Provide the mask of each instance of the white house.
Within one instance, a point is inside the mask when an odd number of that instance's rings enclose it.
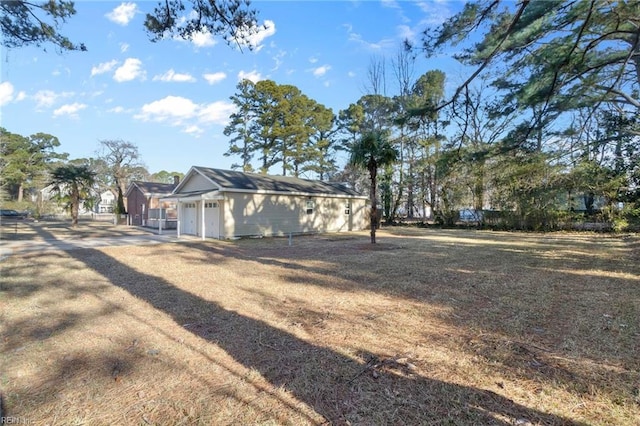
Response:
[[[97,213],[113,213],[115,208],[117,197],[113,190],[108,189],[99,194],[100,199],[97,202],[94,207],[94,211]]]
[[[291,177],[265,175],[200,167],[192,167],[170,196],[165,198],[176,202],[178,214],[178,233],[222,239],[246,236],[271,236],[310,233],[339,232],[365,229],[367,225],[368,210],[367,199],[341,184],[309,180]]]

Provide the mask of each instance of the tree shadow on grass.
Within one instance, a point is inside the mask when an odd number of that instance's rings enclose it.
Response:
[[[594,388],[612,400],[635,407],[638,361],[634,349],[638,344],[637,315],[637,279],[629,275],[637,271],[637,266],[623,267],[628,276],[614,270],[613,276],[606,275],[621,264],[610,260],[610,253],[595,253],[593,257],[583,256],[595,251],[602,238],[579,236],[577,248],[564,238],[559,246],[555,246],[555,237],[530,236],[532,241],[522,242],[519,235],[494,236],[482,234],[478,239],[470,238],[471,233],[451,232],[444,236],[423,234],[384,239],[373,249],[365,249],[359,241],[310,244],[313,237],[299,238],[291,248],[283,241],[243,241],[233,244],[206,242],[188,242],[183,245],[193,250],[183,256],[191,262],[223,263],[233,259],[242,261],[248,273],[256,273],[263,265],[276,268],[279,280],[296,285],[332,289],[348,292],[373,292],[413,302],[450,307],[453,312],[442,319],[460,330],[458,347],[496,369],[517,378],[564,386],[577,396],[591,397]],[[293,306],[280,306],[276,299],[271,308],[286,317]]]
[[[381,357],[374,348],[353,358],[324,347],[315,345],[257,319],[242,315],[176,287],[165,279],[139,272],[97,249],[72,250],[68,254],[106,278],[112,283],[170,316],[186,330],[220,347],[244,367],[256,371],[274,386],[286,389],[292,396],[308,405],[332,424],[440,424],[444,423],[509,425],[524,419],[534,424],[557,425],[576,425],[575,421],[526,407],[491,391],[434,380],[420,375],[413,371],[410,364]]]

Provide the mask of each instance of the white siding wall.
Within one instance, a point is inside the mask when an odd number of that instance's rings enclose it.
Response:
[[[365,229],[366,225],[366,215],[365,200],[340,198],[294,196],[233,193],[225,193],[226,200],[220,203],[223,228],[220,233],[222,238],[251,235],[285,235],[292,233],[340,232]],[[313,201],[313,208],[311,213],[307,213],[307,200]],[[345,212],[349,204],[349,215]]]

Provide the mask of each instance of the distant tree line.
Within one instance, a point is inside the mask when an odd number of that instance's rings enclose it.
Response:
[[[95,157],[75,159],[70,159],[68,154],[55,151],[61,145],[57,137],[43,133],[37,133],[30,136],[18,135],[0,127],[0,200],[3,206],[9,205],[21,210],[28,209],[35,215],[45,214],[51,207],[48,200],[43,198],[48,190],[56,194],[53,201],[71,211],[78,208],[77,201],[89,210],[99,201],[101,192],[109,190],[116,194],[118,200],[114,213],[127,213],[123,202],[124,194],[132,181],[137,180],[165,183],[174,183],[174,176],[182,177],[184,173],[163,171],[155,173],[149,173],[140,158],[137,146],[130,142],[122,140],[105,140],[99,141]]]
[[[229,149],[225,155],[239,156],[240,162],[233,164],[231,168],[253,171],[253,159],[257,160],[259,171],[265,173],[277,166],[281,174],[297,176],[309,171],[316,172],[322,180],[336,170],[335,153],[337,148],[335,136],[335,117],[331,110],[304,95],[298,88],[292,85],[280,85],[270,80],[265,80],[254,83],[248,80],[242,80],[237,86],[237,93],[230,98],[237,109],[230,117],[230,122],[223,133],[230,138]]]

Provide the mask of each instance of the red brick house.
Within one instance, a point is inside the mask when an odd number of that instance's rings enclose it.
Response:
[[[135,226],[158,227],[158,220],[163,220],[162,229],[170,229],[176,227],[177,215],[175,202],[167,200],[160,200],[160,198],[170,195],[176,187],[178,183],[177,177],[173,184],[168,184],[153,182],[132,181],[125,195],[127,202],[127,212],[129,216],[129,223]]]

